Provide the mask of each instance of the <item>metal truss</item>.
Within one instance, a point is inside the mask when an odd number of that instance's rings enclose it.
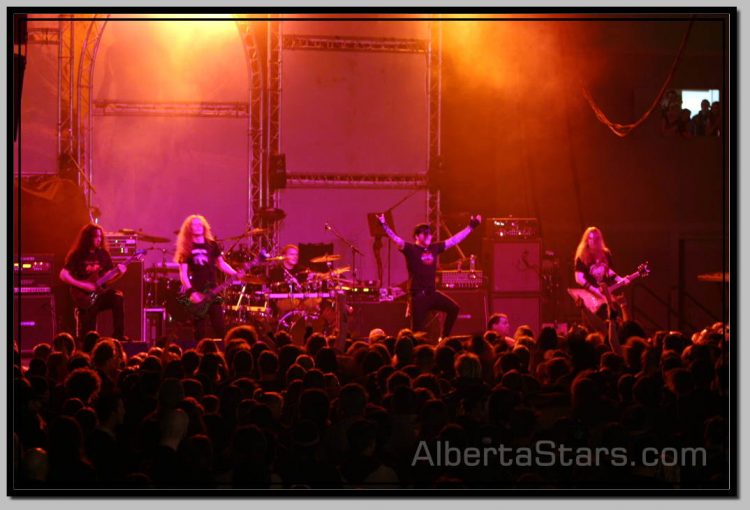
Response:
[[[85,20],[76,20],[74,15],[61,15],[56,29],[35,29],[35,37],[45,40],[44,44],[50,44],[57,31],[58,57],[58,123],[57,127],[58,157],[64,157],[79,169],[78,182],[84,189],[87,195],[89,205],[91,205],[91,132],[91,97],[93,66],[104,26],[108,15],[93,15]]]
[[[73,15],[61,15],[57,29],[37,29],[30,32],[30,39],[41,44],[58,44],[58,154],[70,156],[89,179],[92,173],[91,151],[93,115],[140,115],[222,117],[247,118],[249,144],[249,212],[253,226],[266,228],[269,233],[257,239],[263,248],[271,248],[278,240],[277,223],[259,212],[277,207],[279,197],[269,190],[269,163],[271,155],[281,153],[281,114],[282,50],[354,51],[365,52],[422,53],[428,56],[429,103],[429,169],[440,159],[441,34],[438,21],[432,23],[430,40],[362,37],[335,37],[281,34],[281,22],[269,16],[267,23],[237,16],[236,23],[243,44],[248,70],[249,86],[247,103],[133,103],[122,101],[93,101],[92,92],[94,63],[108,15],[91,15],[86,20],[74,21]],[[373,175],[351,176],[316,174],[288,175],[287,185],[291,187],[338,187],[428,189],[429,221],[437,225],[440,213],[439,191],[430,185],[428,175]],[[91,189],[89,185],[88,198],[91,205]]]
[[[73,69],[75,45],[75,31],[74,24],[68,15],[62,15],[58,23],[58,115],[57,132],[58,156],[66,155],[72,158],[74,154],[73,103],[73,93],[74,89],[73,76]]]
[[[243,45],[247,66],[249,88],[248,92],[249,102],[248,134],[249,140],[249,209],[248,214],[254,227],[265,227],[265,222],[258,212],[267,206],[267,194],[264,189],[268,180],[267,162],[264,156],[263,128],[264,110],[264,63],[260,53],[261,47],[259,43],[260,38],[258,32],[259,22],[238,17],[236,23]],[[267,234],[256,239],[261,247],[266,247],[271,243]]]
[[[93,102],[93,115],[98,116],[142,116],[181,117],[246,118],[250,116],[250,108],[248,103],[232,102],[152,102],[148,103],[138,102],[98,100]]]
[[[28,28],[28,44],[51,45],[58,45],[60,42],[60,28],[40,27]]]
[[[428,221],[432,226],[436,236],[436,240],[440,240],[440,223],[441,217],[439,184],[436,173],[440,173],[442,164],[441,138],[442,92],[442,28],[440,20],[431,21],[428,60],[429,103],[428,124],[429,155],[428,170],[432,181],[428,189]]]
[[[330,174],[287,174],[287,187],[308,188],[312,187],[333,188],[387,188],[410,189],[424,189],[427,185],[427,175],[394,175],[386,174],[352,175]]]
[[[266,155],[267,159],[267,170],[271,170],[270,158],[281,153],[281,142],[280,123],[282,100],[282,24],[277,20],[272,19],[268,23],[268,49],[267,53],[268,59],[268,124],[267,138],[268,142]],[[266,224],[268,231],[265,241],[267,250],[279,244],[279,231],[277,222],[273,221]],[[278,193],[270,189],[270,179],[266,179],[268,190],[266,207],[275,208],[278,203]],[[273,19],[276,15],[272,15]]]
[[[58,47],[58,154],[69,156],[86,180],[91,179],[92,173],[91,151],[93,115],[126,115],[195,116],[248,118],[249,156],[249,181],[250,209],[247,214],[265,207],[268,200],[261,195],[264,178],[263,143],[261,138],[263,133],[263,73],[255,32],[249,20],[238,18],[236,24],[244,46],[249,78],[249,103],[133,103],[122,101],[98,101],[94,104],[92,94],[94,64],[102,35],[109,15],[89,15],[85,20],[76,20],[74,15],[61,15],[57,29],[39,29],[34,31],[33,38],[45,43],[56,40]],[[88,186],[88,200],[91,205],[91,183],[79,181],[79,185]]]
[[[93,181],[93,152],[91,148],[93,143],[93,110],[92,106],[93,94],[93,82],[94,66],[104,28],[105,28],[109,14],[102,15],[94,14],[89,22],[84,37],[81,42],[81,48],[79,61],[77,82],[78,102],[77,118],[78,124],[78,160],[80,168],[89,176],[89,180]],[[91,186],[89,186],[89,205],[91,205]]]
[[[362,37],[320,36],[316,35],[284,34],[283,39],[283,50],[350,51],[371,52],[410,53],[428,53],[428,42],[421,39]]]

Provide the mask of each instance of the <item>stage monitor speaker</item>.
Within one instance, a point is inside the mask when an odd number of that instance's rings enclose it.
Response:
[[[143,300],[144,292],[143,288],[144,274],[144,263],[139,261],[129,265],[125,274],[113,284],[113,287],[122,291],[124,295],[124,312],[125,318],[124,335],[134,341],[142,341],[143,311],[144,307]],[[99,313],[97,320],[97,331],[104,336],[110,336],[113,332],[112,315],[110,309]]]
[[[458,303],[460,308],[458,317],[450,335],[471,335],[477,333],[482,334],[486,331],[488,305],[486,291],[482,289],[468,289],[464,290],[440,290]]]
[[[406,301],[400,299],[399,301],[350,303],[347,305],[351,307],[351,313],[348,318],[347,328],[353,339],[358,339],[367,338],[371,330],[377,328],[383,329],[387,335],[395,336],[401,329],[410,327],[410,320],[405,316],[406,312]]]
[[[56,324],[55,301],[53,295],[49,294],[39,295],[21,295],[19,301],[19,295],[14,295],[13,330],[14,339],[18,341],[20,352],[30,352],[39,343],[51,343],[56,333]]]
[[[537,293],[541,291],[540,265],[541,253],[541,240],[507,241],[502,242],[485,240],[484,258],[489,266],[491,292],[524,293]]]
[[[270,187],[272,191],[286,188],[287,182],[286,161],[285,154],[272,154],[270,157],[270,170],[269,175]]]
[[[535,336],[539,334],[541,322],[541,296],[537,295],[526,296],[522,295],[494,295],[491,300],[492,308],[490,313],[504,313],[508,315],[511,329],[511,336],[520,325],[529,325],[532,329]]]

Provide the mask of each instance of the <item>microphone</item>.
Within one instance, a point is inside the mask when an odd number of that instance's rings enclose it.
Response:
[[[327,221],[324,225],[324,229],[325,231],[329,231],[333,229],[332,228],[331,226]]]

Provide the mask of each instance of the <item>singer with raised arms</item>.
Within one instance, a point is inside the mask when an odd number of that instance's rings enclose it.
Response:
[[[457,318],[459,310],[458,304],[452,299],[436,289],[437,257],[444,251],[461,243],[481,222],[481,215],[472,215],[468,226],[444,241],[432,243],[431,227],[427,224],[418,224],[414,229],[414,243],[405,242],[386,224],[385,215],[381,213],[376,216],[389,238],[395,243],[406,259],[408,275],[408,292],[412,331],[424,331],[426,319],[430,311],[440,311],[446,314],[442,330],[442,339],[449,336]]]

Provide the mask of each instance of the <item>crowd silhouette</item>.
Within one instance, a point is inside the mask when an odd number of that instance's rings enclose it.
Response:
[[[677,332],[660,331],[648,336],[637,323],[629,323],[620,331],[623,355],[612,353],[603,335],[578,326],[562,337],[551,327],[534,334],[528,327],[519,328],[512,345],[489,330],[482,335],[447,338],[437,346],[405,329],[390,337],[377,329],[365,340],[347,340],[345,352],[336,351],[334,339],[314,332],[299,346],[284,331],[261,339],[251,325],[236,326],[222,339],[204,339],[189,350],[163,339],[145,352],[128,357],[120,341],[90,332],[78,345],[71,335],[63,332],[49,342],[37,345],[26,365],[16,350],[13,387],[14,487],[20,489],[165,488],[244,489],[299,488],[714,488],[728,485],[729,329],[719,322],[690,336]],[[649,467],[638,462],[616,465],[604,459],[598,466],[580,462],[547,466],[492,462],[477,466],[414,462],[416,452],[431,450],[440,443],[456,448],[532,447],[542,441],[572,448],[623,448],[633,460],[647,447],[676,452],[688,447],[705,449],[705,461],[694,466],[662,460]]]

